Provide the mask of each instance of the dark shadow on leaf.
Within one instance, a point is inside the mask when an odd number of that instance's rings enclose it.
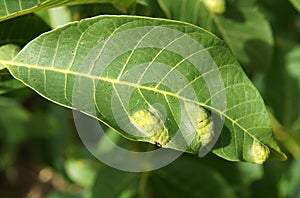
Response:
[[[245,17],[241,11],[236,7],[234,5],[228,4],[226,8],[226,12],[222,15],[226,18],[240,23],[242,23],[246,21]]]
[[[299,80],[295,77],[289,72],[287,70],[285,60],[286,54],[290,49],[285,47],[285,51],[277,52],[276,51],[274,63],[269,71],[266,76],[266,86],[264,95],[267,105],[271,107],[275,116],[279,121],[281,123],[287,128],[294,123],[295,123],[300,115],[299,111],[300,105],[299,99],[300,97],[300,93]]]
[[[3,44],[11,43],[16,44],[22,46],[26,45],[27,43],[41,34],[47,31],[51,30],[51,28],[41,19],[37,16],[33,14],[30,14],[26,15],[7,20],[3,22],[0,23],[0,45],[5,45]]]
[[[254,72],[266,72],[270,67],[272,61],[273,55],[273,51],[272,46],[271,46],[267,43],[261,40],[255,39],[251,40],[249,40],[244,43],[244,50],[248,60],[247,62],[240,61],[247,73],[250,74]]]
[[[231,140],[232,137],[230,132],[228,128],[224,126],[223,127],[221,133],[219,136],[217,141],[213,148],[214,149],[224,148],[225,147],[230,144]],[[214,129],[216,132],[217,130],[216,128],[216,130]],[[214,128],[216,127],[215,125]],[[218,129],[218,126],[217,127]]]

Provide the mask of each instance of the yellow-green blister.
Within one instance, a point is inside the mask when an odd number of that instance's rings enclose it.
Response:
[[[194,153],[198,152],[200,148],[208,144],[213,138],[214,137],[213,122],[211,118],[211,114],[204,108],[201,106],[197,104],[187,102],[185,105],[187,116],[188,114],[188,119],[191,123],[193,126],[195,134],[195,139],[191,142],[192,149]]]
[[[159,116],[155,110],[151,110],[151,111],[143,109],[135,112],[131,117],[133,124],[138,130],[144,134],[149,138],[149,142],[155,144],[160,147],[164,147],[169,141],[170,139],[167,128],[165,126],[163,121]]]
[[[270,154],[270,150],[264,145],[257,140],[253,140],[255,141],[253,142],[251,151],[252,157],[253,162],[257,164],[263,164],[269,156]]]
[[[198,114],[197,125],[197,133],[199,137],[199,140],[201,144],[201,146],[204,146],[209,143],[212,139],[214,135],[213,127],[213,123],[211,119],[211,115],[209,115],[207,111],[203,108],[202,107],[198,107],[199,115]]]

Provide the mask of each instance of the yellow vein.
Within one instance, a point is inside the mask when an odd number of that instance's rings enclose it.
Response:
[[[193,53],[188,56],[184,58],[179,62],[170,70],[166,73],[166,74],[155,87],[156,88],[158,88],[161,83],[167,78],[169,74],[180,66],[181,64],[182,63],[193,56],[206,50],[216,47],[217,46],[210,46],[212,47],[205,48],[198,51],[194,53]],[[181,92],[185,87],[182,88],[182,89],[177,92],[177,94]],[[185,85],[187,86],[190,84]]]
[[[23,10],[22,5],[22,0],[19,0],[19,6],[21,12]]]
[[[7,15],[11,14],[9,13],[7,5],[6,0],[3,0],[4,5],[6,12]]]
[[[95,79],[92,80],[93,84],[93,91],[94,89],[93,97],[94,103],[98,112],[98,113],[102,114],[100,110],[99,106],[97,102],[96,93],[96,86]],[[104,115],[103,116],[104,118]]]
[[[39,64],[41,57],[42,50],[44,46],[45,38],[44,36],[43,39],[41,43],[41,45],[39,45],[39,51],[38,56],[36,60],[36,65],[40,65]],[[28,55],[26,55],[26,62],[28,62],[28,58],[27,60]]]
[[[179,125],[179,121],[177,119],[177,117],[176,117],[172,107],[171,108],[171,103],[167,97],[167,95],[164,95],[165,99],[167,103],[171,113],[174,119],[174,120],[178,127],[178,131],[179,130],[181,129],[181,125]]]
[[[260,112],[251,113],[247,114],[236,119],[237,122],[241,121],[239,120],[247,119],[247,118],[255,116],[256,119],[257,117],[256,116],[260,115],[264,115],[262,111],[258,111]]]
[[[183,35],[175,39],[162,48],[156,55],[148,65],[145,69],[141,76],[139,78],[137,82],[137,83],[141,83],[140,82],[153,63],[162,52],[169,46],[174,43],[178,40],[184,36],[185,36],[184,33]],[[157,86],[156,87],[157,89]]]
[[[238,146],[237,141],[237,133],[235,127],[234,128],[235,123],[232,123],[232,130],[234,134],[234,139],[233,137],[234,141],[235,149],[237,157],[238,156],[240,156],[238,151],[238,147],[237,144]],[[243,143],[242,147],[243,149],[243,145],[244,145]]]
[[[209,96],[211,97],[204,102],[206,104],[210,101],[211,101],[213,97],[215,97],[219,94],[229,89],[231,89],[235,87],[242,86],[244,88],[247,86],[255,91],[251,85],[243,83],[236,83],[238,84],[230,85],[219,90],[212,95]],[[246,93],[245,91],[242,93]],[[228,111],[228,109],[225,110]]]
[[[72,102],[68,99],[67,94],[67,89],[68,77],[67,73],[65,73],[65,77],[64,90],[64,96],[67,102],[69,102],[69,104],[72,104]]]
[[[124,105],[124,104],[119,94],[119,93],[116,88],[114,83],[113,82],[112,86],[117,96],[119,101],[120,101],[120,103],[123,109],[130,121],[132,121],[132,119],[129,113]]]
[[[220,110],[213,107],[197,101],[191,100],[187,98],[178,95],[174,93],[162,90],[157,89],[152,87],[149,87],[129,82],[123,81],[118,80],[104,77],[91,75],[92,74],[86,74],[80,73],[73,71],[68,71],[61,69],[48,67],[44,66],[32,65],[19,62],[11,61],[0,60],[0,64],[8,65],[8,69],[11,71],[13,70],[12,66],[23,67],[30,69],[28,70],[32,69],[47,70],[62,73],[67,73],[71,75],[89,78],[90,79],[94,79],[111,83],[114,87],[115,84],[119,84],[134,87],[139,89],[143,89],[151,91],[162,94],[168,95],[179,99],[183,101],[190,102],[194,104],[202,106],[218,113],[228,119],[232,124],[237,126],[251,137],[256,140],[257,140],[257,138],[251,134],[242,126],[233,119]],[[18,79],[26,84],[27,83],[23,81],[17,77],[16,78]]]
[[[247,103],[251,103],[259,101],[259,99],[257,96],[256,99],[253,99],[245,101],[241,103],[239,103],[228,108],[226,108],[226,112],[228,112],[242,105],[246,105]]]
[[[137,48],[146,37],[153,31],[159,27],[155,27],[152,29],[144,35],[141,38],[134,47],[131,52],[126,61],[122,67],[122,68],[119,75],[118,75],[117,79],[118,81],[121,77],[127,65],[133,54]]]
[[[46,75],[46,70],[43,70],[43,78],[44,76],[43,80],[44,86],[43,86],[46,93],[47,93],[47,82],[46,84],[47,80],[47,75],[46,77],[47,73]]]
[[[89,29],[87,29],[83,32],[82,32],[79,30],[77,31],[81,32],[81,34],[76,44],[75,48],[73,52],[73,56],[71,61],[68,67],[67,66],[67,70],[70,70],[73,65],[74,64],[76,55],[78,51],[79,47],[84,35],[87,33],[85,32]]]
[[[58,36],[58,38],[56,44],[55,51],[53,55],[51,66],[54,67],[55,67],[55,64],[58,53],[59,46],[61,38],[61,36],[63,33],[62,31]]]
[[[114,30],[104,42],[104,43],[99,53],[95,59],[89,71],[88,70],[88,74],[92,74],[91,73],[100,57],[102,55],[103,51],[105,48],[105,47],[110,40],[114,35],[123,25],[122,25],[118,27],[114,29]]]

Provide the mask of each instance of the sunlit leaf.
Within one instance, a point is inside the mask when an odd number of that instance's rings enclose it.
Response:
[[[5,60],[12,60],[17,54],[20,50],[20,47],[16,46],[17,45],[8,44],[7,45],[1,46],[0,49],[0,59]],[[5,68],[5,65],[0,64],[0,70],[1,70]]]
[[[121,16],[102,16],[71,24],[42,35],[24,48],[13,61],[0,61],[7,64],[11,73],[17,78],[46,98],[60,105],[81,111],[100,120],[129,139],[154,143],[164,147],[194,153],[207,150],[218,140],[212,151],[216,154],[228,160],[262,163],[268,158],[269,153],[282,159],[286,158],[280,151],[273,138],[271,126],[268,114],[259,93],[247,77],[230,51],[222,41],[210,33],[198,27],[184,23],[150,18]],[[133,115],[140,110],[147,112],[144,123],[138,123],[133,119]],[[150,134],[150,128],[157,128],[157,134]],[[223,117],[225,122],[220,136]]]
[[[213,11],[209,10],[212,2],[219,2],[219,0],[213,1],[208,1],[209,4],[204,0],[204,4],[202,0],[158,0],[167,17],[171,19],[186,21],[200,26],[213,31],[217,29],[234,54],[246,69],[251,72],[254,71],[263,71],[270,67],[273,54],[272,48],[274,43],[271,27],[269,23],[257,8],[253,6],[246,6],[244,5],[250,2],[241,2],[233,4],[227,4],[225,13],[221,14],[217,14]]]
[[[0,64],[0,94],[3,94],[10,91],[24,87],[24,84],[21,83],[12,77],[7,70],[3,69],[5,68],[5,65]],[[0,59],[7,60],[12,60],[17,54],[20,50],[20,49],[18,46],[10,44],[6,44],[8,45],[1,46],[0,49]]]
[[[290,0],[290,1],[296,9],[300,12],[300,1],[298,0]]]
[[[215,171],[201,164],[189,159],[181,158],[175,162],[167,167],[163,168],[159,170],[155,171],[153,175],[150,175],[150,178],[153,183],[153,187],[155,188],[155,197],[172,197],[176,198],[185,197],[193,197],[193,198],[210,196],[213,197],[229,197],[233,198],[236,197],[235,193],[222,176]],[[185,171],[179,171],[185,168]]]
[[[85,160],[80,160],[70,159],[66,161],[65,165],[65,169],[67,173],[67,174],[71,179],[74,182],[80,185],[87,187],[91,186],[93,184],[96,177],[96,167],[91,161]]]
[[[14,17],[34,12],[39,10],[44,9],[61,6],[66,6],[79,4],[100,3],[113,3],[120,6],[121,7],[126,7],[130,6],[133,2],[134,4],[135,0],[84,0],[86,1],[79,0],[68,0],[64,1],[50,0],[0,0],[0,21],[6,20]]]

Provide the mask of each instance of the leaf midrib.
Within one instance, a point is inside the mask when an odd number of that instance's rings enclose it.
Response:
[[[89,78],[111,83],[112,84],[117,84],[129,86],[134,87],[138,89],[142,89],[174,97],[186,102],[188,102],[204,107],[216,112],[227,119],[234,125],[238,127],[245,133],[255,140],[257,140],[260,142],[257,138],[250,133],[242,126],[236,121],[234,120],[222,111],[206,104],[186,98],[171,92],[166,91],[151,87],[149,87],[133,83],[110,78],[81,73],[69,70],[60,69],[56,68],[43,66],[33,65],[28,64],[19,62],[11,61],[0,60],[0,64],[7,65],[22,67],[31,68],[33,69],[44,70],[52,71],[65,74],[69,74],[77,76]],[[16,77],[16,78],[39,93],[39,92],[29,85],[22,80]],[[10,72],[11,67],[7,67]],[[65,106],[67,106],[60,103],[57,103]],[[73,107],[68,107],[71,108]]]

